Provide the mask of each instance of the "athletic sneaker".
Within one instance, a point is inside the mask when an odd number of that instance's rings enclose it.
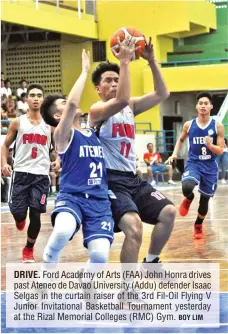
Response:
[[[154,179],[151,183],[152,186],[155,186],[156,185],[156,181]]]
[[[194,239],[203,239],[204,237],[203,228],[202,224],[195,224],[194,227]]]
[[[145,260],[147,259],[145,257],[141,265],[141,270],[144,274],[145,276],[146,274],[146,273],[151,271],[151,267],[150,264],[161,264],[161,261],[159,257],[156,257],[153,261],[149,262]],[[164,271],[164,268],[163,270],[162,265],[161,265],[157,267],[158,271]]]
[[[35,261],[33,254],[33,250],[35,249],[32,248],[24,247],[22,253],[22,261],[25,263],[34,263]]]
[[[227,183],[225,179],[222,179],[221,182],[222,184],[226,184]]]
[[[169,179],[168,184],[175,185],[176,185],[176,182],[172,181],[174,180],[170,180]]]
[[[15,221],[17,229],[21,231],[24,229],[26,222],[26,220],[25,220],[21,222],[17,222]]]
[[[179,214],[182,216],[186,216],[189,210],[190,206],[192,202],[193,201],[186,198],[185,197],[181,204],[179,210]]]
[[[143,273],[145,277],[157,280],[166,281],[166,280],[175,282],[176,280],[177,279],[173,276],[171,271],[170,268],[163,266],[162,262],[159,257],[156,257],[153,261],[149,262],[146,261],[146,259],[145,257],[141,265],[141,270]],[[151,266],[151,264],[156,264],[156,266]],[[151,272],[151,276],[150,274]]]

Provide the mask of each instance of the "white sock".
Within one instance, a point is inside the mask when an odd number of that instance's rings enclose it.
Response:
[[[146,258],[147,263],[148,262],[152,262],[156,257],[159,257],[159,255],[151,254],[149,253]]]
[[[56,192],[56,186],[51,186],[51,188],[52,192]]]

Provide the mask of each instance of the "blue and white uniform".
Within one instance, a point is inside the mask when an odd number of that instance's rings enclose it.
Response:
[[[188,130],[189,142],[189,152],[188,159],[185,166],[185,171],[182,177],[182,181],[190,179],[194,180],[199,186],[199,192],[206,196],[213,197],[217,187],[218,177],[218,166],[216,160],[216,154],[210,151],[210,149],[206,146],[205,141],[205,137],[208,136],[211,138],[212,143],[216,145],[217,141],[217,125],[215,120],[210,117],[209,121],[204,127],[199,124],[198,118],[192,120]]]
[[[53,225],[57,213],[62,212],[68,212],[73,215],[77,222],[77,227],[75,232],[77,232],[82,224],[84,240],[84,245],[87,246],[88,242],[94,239],[101,238],[108,238],[111,244],[113,240],[113,231],[114,223],[112,217],[108,195],[108,188],[106,176],[106,171],[103,153],[103,149],[98,138],[93,130],[89,129],[81,131],[73,129],[70,140],[64,152],[58,152],[62,162],[62,168],[60,182],[60,191],[56,199],[55,207],[52,213],[52,219]]]

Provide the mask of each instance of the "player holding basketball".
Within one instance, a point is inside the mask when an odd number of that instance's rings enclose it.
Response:
[[[194,227],[194,239],[201,239],[204,237],[203,233],[202,224],[208,211],[208,204],[210,197],[213,197],[217,187],[218,177],[218,167],[215,156],[223,154],[224,140],[224,127],[221,123],[214,120],[210,115],[210,113],[213,107],[212,102],[212,96],[207,92],[202,92],[197,95],[197,100],[196,109],[198,114],[197,118],[187,122],[184,124],[182,132],[175,146],[174,151],[167,161],[171,164],[176,157],[183,143],[188,136],[189,140],[189,150],[188,159],[185,167],[185,171],[182,177],[182,192],[185,197],[179,209],[179,212],[181,216],[187,215],[190,206],[194,198],[193,190],[196,185],[199,185],[200,198],[198,212]]]
[[[141,97],[130,97],[130,79],[129,64],[132,58],[133,49],[129,54],[124,54],[122,50],[128,47],[119,41],[120,52],[113,51],[120,62],[120,67],[116,64],[107,62],[100,64],[93,73],[92,80],[99,95],[102,101],[95,103],[90,110],[90,125],[99,129],[99,137],[102,143],[104,150],[106,162],[111,205],[113,216],[115,223],[115,232],[123,231],[125,235],[125,239],[122,248],[120,257],[121,263],[137,263],[139,251],[142,241],[142,221],[155,225],[151,238],[148,255],[144,258],[144,263],[155,263],[160,262],[159,257],[162,250],[169,238],[173,228],[176,210],[172,203],[162,194],[146,182],[141,180],[136,173],[135,130],[134,117],[147,110],[151,109],[169,96],[169,93],[162,77],[160,70],[154,57],[154,53],[150,38],[149,42],[146,46],[144,51],[142,57],[148,61],[153,77],[155,89],[155,93],[149,93]]]
[[[2,171],[5,176],[12,176],[12,182],[9,197],[9,204],[10,210],[15,220],[17,229],[23,231],[26,222],[27,211],[29,207],[29,217],[30,221],[27,233],[27,242],[22,252],[22,256],[23,262],[34,262],[33,248],[41,228],[41,213],[46,212],[47,194],[48,194],[50,182],[49,181],[50,159],[49,154],[51,143],[51,127],[45,123],[40,114],[40,106],[43,100],[44,95],[44,91],[42,86],[38,84],[31,84],[27,90],[27,101],[29,106],[29,110],[26,115],[20,116],[11,122],[5,141],[2,147]],[[7,159],[9,148],[15,140],[14,153],[14,165],[12,174],[11,166],[7,164]],[[53,170],[59,169],[59,157],[52,165]]]
[[[100,142],[95,133],[92,129],[82,129],[80,125],[80,120],[81,112],[78,107],[90,68],[89,56],[83,49],[82,56],[82,72],[72,89],[67,100],[58,95],[50,95],[45,98],[41,108],[41,112],[44,119],[48,124],[55,127],[54,136],[56,147],[62,162],[62,167],[60,185],[60,191],[56,199],[55,207],[51,217],[54,228],[52,233],[45,248],[43,258],[45,262],[58,263],[61,251],[67,243],[82,226],[84,241],[84,246],[88,248],[89,256],[89,261],[87,264],[87,270],[95,272],[100,270],[100,266],[94,266],[94,263],[105,264],[108,260],[110,245],[113,241],[113,228],[114,224],[111,212],[110,203],[108,197],[108,189],[106,175],[105,164],[103,156],[103,149]]]

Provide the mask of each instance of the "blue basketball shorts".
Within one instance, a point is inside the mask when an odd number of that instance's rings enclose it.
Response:
[[[189,179],[194,180],[199,187],[199,192],[206,196],[211,197],[213,197],[215,193],[217,187],[218,179],[218,167],[216,162],[214,161],[210,162],[210,166],[204,164],[207,162],[201,163],[203,162],[197,162],[187,161],[186,165],[185,166],[185,170],[182,176],[182,182]]]
[[[88,242],[95,239],[102,238],[106,238],[110,241],[110,245],[113,241],[114,235],[113,228],[114,230],[114,223],[111,212],[110,203],[108,199],[100,199],[82,194],[77,194],[75,195],[63,193],[59,193],[56,199],[55,203],[55,207],[51,214],[52,225],[54,226],[55,218],[58,213],[63,212],[68,212],[72,214],[77,222],[77,226],[75,231],[73,235],[82,227],[84,243],[84,246],[87,247]]]

